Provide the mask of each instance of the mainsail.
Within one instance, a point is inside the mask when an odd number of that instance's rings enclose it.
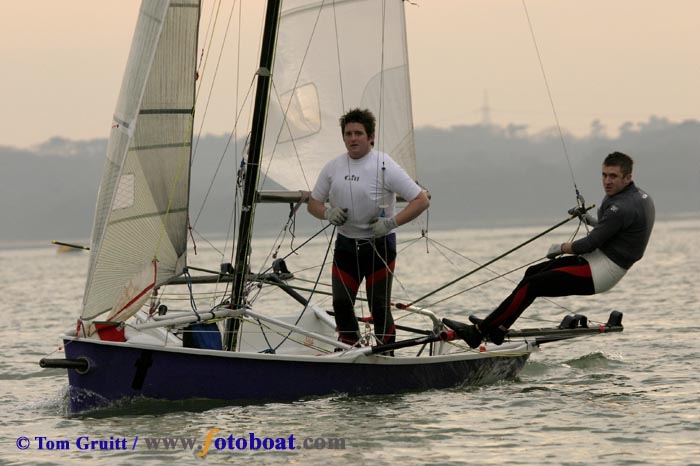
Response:
[[[285,0],[281,14],[274,68],[273,83],[266,128],[262,172],[288,190],[311,190],[325,162],[344,151],[338,119],[349,108],[369,108],[377,117],[376,148],[389,154],[415,179],[416,171],[409,75],[403,0]]]
[[[198,27],[200,10],[199,0],[148,0],[142,4],[122,85],[115,112],[93,226],[90,262],[81,318],[87,321],[108,312],[106,320],[121,321],[133,314],[148,296],[147,290],[182,272],[185,263],[188,216],[190,167]]]

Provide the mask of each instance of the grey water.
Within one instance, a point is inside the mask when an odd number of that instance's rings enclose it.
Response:
[[[135,464],[146,466],[203,462],[211,464],[330,464],[415,465],[424,464],[679,465],[700,464],[700,290],[700,219],[686,218],[658,222],[645,257],[609,293],[588,297],[572,297],[536,301],[516,324],[516,328],[554,326],[564,315],[576,311],[599,323],[614,309],[624,312],[625,332],[548,344],[532,355],[519,377],[490,385],[377,396],[352,397],[340,394],[287,403],[234,404],[201,400],[174,402],[138,400],[77,416],[69,416],[66,371],[40,368],[37,361],[44,356],[61,357],[59,333],[74,326],[79,312],[89,254],[59,254],[51,247],[0,250],[0,280],[3,292],[0,373],[0,401],[3,413],[0,429],[0,465]],[[417,298],[538,233],[543,228],[478,229],[429,232],[427,239],[409,228],[401,229],[394,300]],[[522,269],[485,284],[489,279],[542,257],[550,243],[567,239],[574,231],[571,224],[421,303],[441,315],[463,320],[471,313],[483,314],[498,304],[522,273]],[[219,429],[215,437],[288,439],[292,434],[300,447],[305,439],[330,448],[263,449],[249,450],[210,447],[205,457],[199,457],[205,438],[212,428]],[[314,280],[328,244],[322,241],[287,259],[288,266],[302,278]],[[148,448],[144,438],[196,437],[196,447]],[[222,260],[218,253],[190,252],[190,263],[216,269]],[[274,241],[264,239],[254,251],[254,264],[262,264]],[[290,237],[286,237],[279,254],[289,253]],[[104,440],[102,446],[87,447],[92,440]],[[305,239],[300,235],[292,244],[296,246]],[[329,269],[320,274],[327,283]],[[442,299],[469,288],[451,299]],[[358,305],[358,313],[368,312]]]

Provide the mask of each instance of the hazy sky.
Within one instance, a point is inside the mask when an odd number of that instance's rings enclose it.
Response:
[[[577,134],[586,134],[593,119],[600,119],[612,134],[623,121],[645,122],[651,114],[675,120],[700,119],[700,0],[525,0],[561,126]],[[105,1],[101,0],[26,0],[19,2],[4,1],[0,24],[0,55],[3,64],[2,87],[4,111],[0,113],[0,145],[31,146],[56,135],[76,139],[107,137],[129,47],[140,0]],[[522,0],[412,0],[406,4],[415,126],[469,124],[481,121],[487,97],[492,122],[527,124],[535,131],[555,124]],[[212,108],[207,124],[208,132],[222,133],[231,129],[231,115]],[[246,14],[244,33],[256,37],[260,22],[253,13]],[[227,19],[233,0],[223,0],[219,18]],[[249,9],[260,10],[263,0],[242,0]],[[203,0],[205,24],[214,0]]]

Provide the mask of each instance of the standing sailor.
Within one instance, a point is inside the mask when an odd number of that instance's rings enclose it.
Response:
[[[391,288],[396,254],[396,228],[418,217],[430,205],[427,195],[389,155],[373,149],[376,121],[370,110],[352,109],[339,119],[346,152],[328,162],[321,171],[308,203],[308,211],[318,219],[325,219],[338,227],[333,259],[332,276],[333,306],[340,341],[350,345],[358,344],[360,334],[354,306],[360,283],[364,279],[376,336],[382,344],[395,341],[395,328],[390,309]],[[404,209],[395,214],[396,193],[410,202]],[[327,200],[331,206],[324,205]]]

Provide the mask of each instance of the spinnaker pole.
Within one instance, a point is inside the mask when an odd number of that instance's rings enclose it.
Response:
[[[234,267],[234,274],[231,304],[232,309],[240,308],[244,304],[245,296],[245,285],[249,262],[251,237],[253,228],[256,195],[260,169],[260,161],[262,153],[273,67],[281,5],[281,0],[268,0],[267,5],[258,76],[245,179],[238,238]],[[229,319],[226,324],[226,331],[224,337],[224,348],[231,351],[235,350],[236,344],[236,336],[239,323],[239,319]]]

